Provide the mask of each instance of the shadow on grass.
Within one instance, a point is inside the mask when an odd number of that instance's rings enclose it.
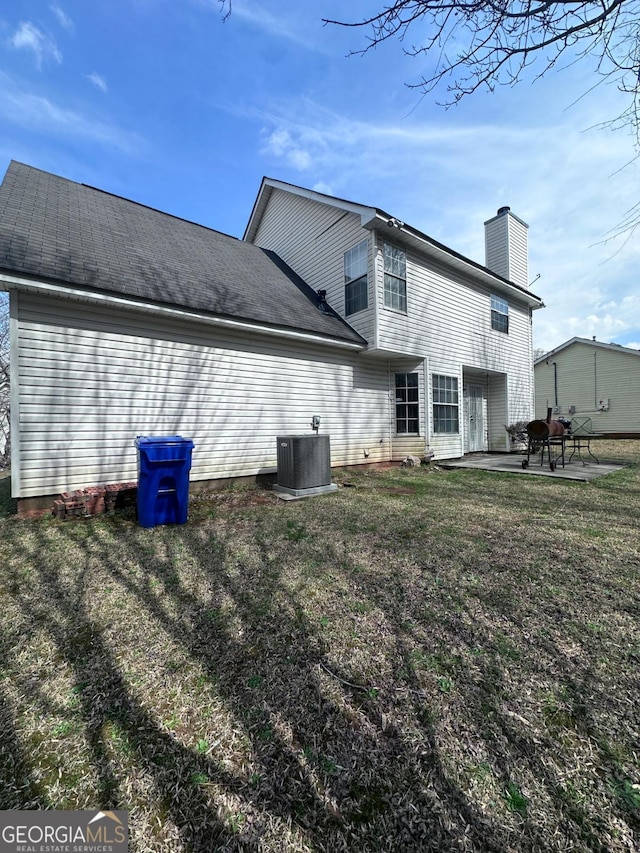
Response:
[[[561,535],[541,545],[534,527],[514,573],[514,554],[473,527],[462,536],[445,495],[441,504],[450,514],[419,516],[420,493],[413,504],[404,495],[376,497],[374,506],[323,499],[308,514],[301,505],[236,509],[218,517],[201,507],[186,527],[142,530],[127,515],[79,523],[10,521],[3,530],[4,586],[13,612],[3,627],[2,660],[17,689],[2,705],[3,746],[0,786],[3,807],[118,808],[129,810],[133,850],[448,851],[535,851],[571,848],[598,852],[607,848],[581,800],[568,798],[551,816],[527,815],[517,783],[523,774],[536,779],[555,808],[564,779],[549,761],[550,747],[518,712],[510,712],[515,693],[528,690],[526,664],[531,674],[545,673],[568,690],[572,727],[596,744],[599,729],[587,702],[603,690],[593,668],[573,658],[562,630],[553,636],[535,635],[536,619],[555,625],[568,613],[552,601],[547,614],[532,593],[545,565],[561,559],[570,578],[572,554],[556,552]],[[520,822],[508,824],[489,816],[456,782],[436,719],[439,698],[461,682],[457,725],[446,746],[467,745],[480,774],[486,760],[501,789],[509,791]],[[358,625],[375,633],[377,620],[387,626],[392,667],[387,690],[369,694],[357,686]],[[26,737],[24,719],[33,716],[75,724],[86,767],[59,769],[51,757],[65,751],[63,730]],[[390,530],[378,543],[381,558],[371,571],[362,569],[371,510]],[[312,621],[309,599],[326,593],[332,612]],[[353,650],[331,635],[332,619],[352,631]],[[601,749],[597,765],[611,777],[618,764]],[[53,694],[51,668],[67,687]],[[478,573],[478,589],[458,587],[469,578]],[[558,833],[566,848],[554,847],[551,838]],[[358,622],[368,611],[380,616]]]
[[[31,522],[27,538],[20,523],[4,531],[21,571],[7,570],[8,591],[17,609],[4,637],[4,653],[22,699],[21,713],[3,723],[13,736],[3,741],[3,807],[120,808],[129,810],[133,850],[296,850],[459,850],[467,842],[484,851],[500,853],[509,849],[499,827],[479,813],[445,773],[427,714],[421,717],[419,739],[426,747],[417,755],[399,725],[387,726],[379,705],[326,676],[318,666],[327,650],[322,626],[312,624],[282,577],[291,541],[286,527],[279,543],[256,521],[252,542],[237,543],[213,532],[207,525],[144,532],[125,519],[112,519],[89,525]],[[237,762],[230,744],[204,753],[180,733],[188,728],[187,717],[199,711],[176,700],[170,728],[162,718],[163,695],[140,697],[140,678],[168,669],[162,649],[171,657],[183,654],[202,676],[202,698],[213,692],[235,728]],[[21,743],[19,717],[35,712],[45,718],[56,712],[77,727],[89,766],[74,771],[48,767],[46,738]],[[57,671],[66,675],[67,703],[48,694],[45,665],[40,675],[19,669],[14,658],[19,629],[26,632],[51,655]],[[137,674],[123,660],[134,641],[145,658]],[[100,595],[120,602],[119,613],[101,608]],[[69,685],[76,701],[72,713],[68,705]],[[49,750],[61,750],[54,737]],[[165,638],[158,647],[151,637]]]

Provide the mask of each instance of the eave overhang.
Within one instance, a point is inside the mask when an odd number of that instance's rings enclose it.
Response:
[[[371,218],[362,222],[364,228],[384,233],[389,232],[389,237],[412,248],[417,252],[424,255],[445,266],[455,269],[464,275],[472,278],[477,282],[512,297],[524,303],[533,310],[545,307],[541,298],[500,276],[483,266],[439,243],[418,230],[408,226],[381,210],[376,210]]]
[[[275,326],[183,308],[158,303],[154,303],[105,292],[94,291],[36,278],[24,277],[5,272],[0,272],[0,291],[19,291],[62,298],[89,304],[117,307],[152,315],[194,322],[264,335],[331,346],[354,351],[366,350],[366,341],[359,343],[307,331]]]

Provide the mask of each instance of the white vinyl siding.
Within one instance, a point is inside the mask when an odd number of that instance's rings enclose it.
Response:
[[[323,289],[327,291],[327,302],[340,314],[346,317],[344,285],[344,253],[366,238],[368,249],[368,269],[372,271],[373,265],[371,242],[367,233],[362,230],[360,216],[335,207],[279,190],[273,189],[253,243],[274,251],[308,284],[316,290]],[[373,275],[368,275],[368,309],[348,317],[349,324],[370,343],[374,340],[374,296],[372,287]]]
[[[531,391],[530,386],[526,383],[519,385],[513,382],[509,383],[507,375],[490,376],[488,384],[487,403],[488,421],[487,426],[489,449],[496,451],[509,451],[509,439],[506,430],[506,426],[512,423],[523,420],[531,420],[532,405],[530,395]],[[508,386],[512,391],[512,401],[510,409],[508,398]]]
[[[381,250],[379,250],[378,299],[378,349],[395,354],[404,353],[430,358],[432,372],[460,376],[463,369],[488,373],[502,390],[492,390],[489,401],[495,400],[498,410],[489,406],[489,450],[505,450],[505,423],[531,419],[533,411],[532,332],[528,306],[509,298],[509,335],[497,334],[491,327],[491,291],[411,252],[407,255],[407,297],[410,310],[406,316],[384,310]],[[437,456],[441,454],[436,445],[443,443],[440,438],[431,444]],[[449,454],[453,449],[449,441],[442,452]],[[460,444],[458,456],[463,452]]]
[[[545,418],[548,406],[555,410],[557,388],[558,416],[583,420],[589,417],[594,431],[600,433],[640,433],[640,354],[577,341],[564,349],[549,356],[548,360],[537,363],[535,367],[536,417]],[[607,400],[609,405],[608,411],[599,411],[600,400]],[[571,406],[575,407],[575,413],[568,411]]]
[[[491,294],[502,297],[500,288],[486,285],[473,276],[426,256],[404,233],[389,241],[388,227],[369,233],[362,227],[360,217],[344,209],[281,190],[273,190],[262,217],[255,242],[275,250],[314,287],[326,289],[329,303],[344,315],[344,254],[366,236],[369,244],[368,309],[349,316],[346,320],[368,340],[368,352],[363,354],[363,360],[414,358],[419,363],[428,358],[431,372],[458,377],[461,390],[463,371],[483,375],[487,385],[487,435],[489,451],[507,449],[505,424],[533,418],[534,395],[531,321],[529,307],[513,291],[503,296],[508,304],[509,334],[498,334],[491,327]],[[406,252],[406,314],[385,306],[385,244],[396,246]],[[430,379],[426,378],[426,420],[421,409],[423,435],[438,459],[459,456],[463,451],[462,437],[432,436],[430,427],[431,405]],[[526,226],[510,215],[521,229],[512,236],[521,243],[526,268]],[[393,448],[393,458],[398,458],[397,436]]]
[[[136,435],[180,434],[195,441],[191,481],[251,475],[276,469],[276,435],[309,433],[312,415],[321,415],[321,432],[330,434],[332,465],[387,461],[391,453],[389,421],[392,415],[388,391],[387,363],[367,362],[355,354],[325,346],[243,334],[194,323],[177,323],[123,310],[110,310],[73,301],[13,293],[19,348],[15,449],[20,459],[19,477],[14,485],[14,497],[52,494],[85,486],[137,479]]]
[[[506,279],[524,288],[528,287],[528,226],[511,212],[496,216],[485,223],[485,248],[486,266],[491,270]]]

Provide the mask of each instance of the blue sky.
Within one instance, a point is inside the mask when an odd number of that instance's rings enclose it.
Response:
[[[363,16],[382,7],[382,0],[233,0],[233,14],[224,22],[216,0],[14,0],[0,11],[0,174],[12,158],[241,237],[263,174],[383,209],[477,261],[484,263],[483,223],[505,204],[529,224],[530,280],[547,307],[534,315],[534,346],[548,350],[576,335],[640,348],[639,236],[606,240],[638,198],[640,170],[630,132],[596,127],[624,110],[625,102],[613,85],[600,84],[589,64],[576,63],[540,80],[478,93],[448,111],[403,84],[420,79],[423,62],[405,55],[399,42],[389,42],[363,57],[347,55],[365,44],[366,32],[322,25],[322,17]]]

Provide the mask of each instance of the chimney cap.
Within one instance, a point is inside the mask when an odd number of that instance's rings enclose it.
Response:
[[[497,214],[499,216],[506,214],[511,211],[509,206],[503,206],[498,209]]]

